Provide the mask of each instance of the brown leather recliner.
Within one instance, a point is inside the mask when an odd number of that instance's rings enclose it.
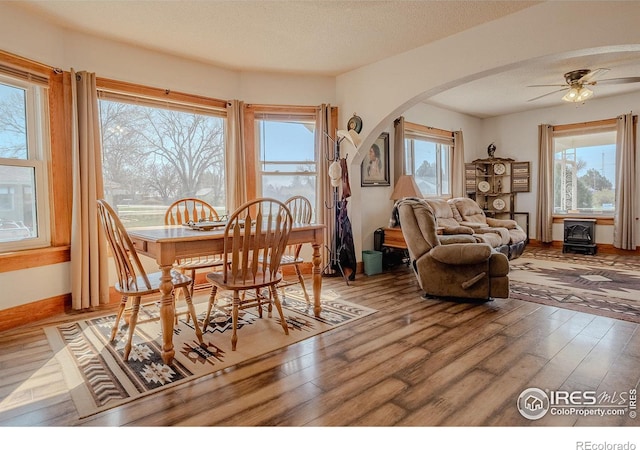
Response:
[[[451,243],[443,246],[437,233],[437,222],[432,208],[425,201],[405,200],[398,203],[398,210],[401,227],[416,276],[420,286],[427,295],[448,298],[477,299],[489,300],[494,297],[507,298],[509,294],[509,263],[506,255],[496,252],[488,243]]]

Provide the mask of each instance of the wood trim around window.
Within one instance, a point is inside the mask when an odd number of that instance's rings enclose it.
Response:
[[[70,246],[58,246],[39,249],[24,250],[9,252],[0,255],[0,273],[8,272],[27,269],[61,263],[70,261]]]
[[[610,119],[606,119],[594,121],[585,122],[569,124],[555,125],[551,127],[554,132],[559,132],[577,130],[588,128],[594,128],[614,126],[616,125],[616,118],[612,118]]]
[[[614,217],[597,217],[590,215],[553,215],[553,223],[562,223],[566,219],[596,219],[596,225],[613,226],[614,222]]]
[[[9,66],[32,73],[41,75],[45,77],[50,77],[51,73],[58,72],[58,70],[50,66],[1,50],[0,51],[0,62]]]
[[[257,174],[257,169],[256,165],[257,161],[257,156],[255,146],[255,116],[253,108],[246,107],[243,112],[244,118],[244,137],[243,135],[245,152],[246,173],[252,173]],[[251,200],[257,198],[257,176],[249,177],[245,182],[245,187],[247,195],[247,200]]]
[[[405,121],[405,132],[414,132],[423,133],[427,135],[437,136],[447,138],[452,140],[455,134],[451,131],[440,129],[423,125]]]
[[[264,105],[250,104],[244,108],[244,141],[247,169],[247,173],[253,173],[257,175],[246,180],[247,198],[249,200],[257,198],[258,194],[257,178],[258,170],[258,155],[256,147],[256,135],[255,124],[256,116],[263,114],[269,114],[305,118],[313,115],[314,120],[319,107],[311,106]]]
[[[51,242],[50,247],[36,249],[12,251],[0,254],[0,272],[6,272],[70,261],[70,251],[69,251],[71,228],[70,222],[72,197],[71,180],[71,132],[70,121],[71,101],[70,74],[33,61],[0,51],[0,61],[22,69],[36,72],[49,77],[48,98],[50,138],[50,149],[48,173],[49,185],[49,207]]]
[[[606,128],[611,127],[615,127],[617,123],[617,118],[616,118],[598,120],[578,123],[555,125],[552,127],[553,132],[570,132],[574,130]],[[596,219],[596,225],[607,226],[614,226],[614,220],[613,216],[601,217],[590,215],[582,215],[554,214],[552,217],[552,223],[563,223],[564,219]],[[637,124],[638,116],[634,115],[633,118],[634,124]],[[634,139],[635,137],[635,128],[634,130]]]
[[[163,100],[183,104],[191,104],[206,107],[226,110],[227,106],[227,100],[216,99],[202,96],[174,91],[167,89],[156,88],[127,82],[97,77],[96,82],[98,90],[110,91],[158,100]]]

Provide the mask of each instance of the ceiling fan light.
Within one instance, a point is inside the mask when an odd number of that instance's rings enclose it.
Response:
[[[568,102],[583,102],[592,97],[593,91],[583,86],[577,87],[575,86],[570,88],[568,92],[561,99]]]
[[[575,87],[571,87],[567,93],[562,97],[562,100],[569,102],[576,102],[579,95],[579,89]]]
[[[585,87],[581,88],[576,101],[581,102],[586,100],[593,96],[593,91]]]

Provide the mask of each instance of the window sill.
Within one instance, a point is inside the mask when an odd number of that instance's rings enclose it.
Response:
[[[70,246],[51,247],[38,249],[17,251],[8,252],[0,254],[0,273],[50,265],[70,261]]]
[[[564,219],[596,219],[596,225],[613,225],[614,221],[613,215],[609,216],[596,215],[592,214],[569,214],[565,215],[553,215],[553,223],[563,223]]]

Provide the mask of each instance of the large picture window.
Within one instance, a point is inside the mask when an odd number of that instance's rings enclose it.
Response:
[[[226,213],[225,168],[225,141],[226,113],[224,109],[208,108],[196,105],[157,101],[134,96],[101,92],[99,101],[103,157],[103,167],[105,198],[115,207],[120,218],[127,227],[163,224],[166,208],[176,200],[186,197],[194,197],[204,200],[215,208],[221,217]]]
[[[49,155],[49,137],[46,78],[37,82],[29,81],[40,77],[14,77],[4,74],[0,69],[0,251],[18,250],[48,246],[50,242],[48,211],[48,185],[47,162]]]
[[[613,215],[615,211],[616,161],[616,135],[615,124],[597,129],[583,128],[575,128],[570,130],[554,132],[553,144],[554,148],[554,214]]]

